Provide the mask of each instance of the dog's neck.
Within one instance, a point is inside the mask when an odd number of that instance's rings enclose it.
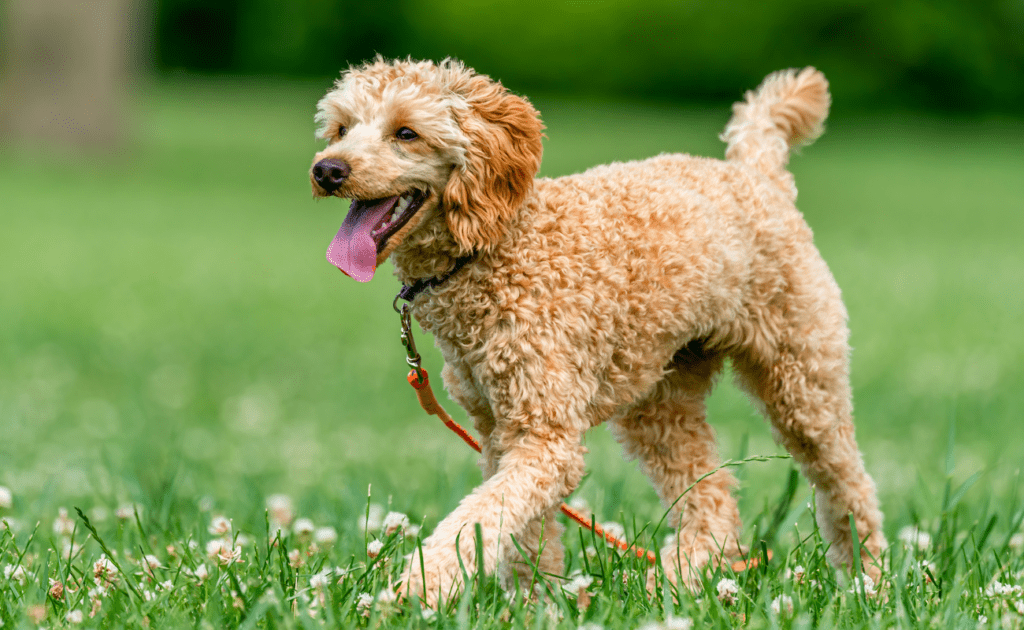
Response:
[[[445,222],[443,215],[440,211],[434,210],[429,217],[402,242],[392,256],[398,278],[404,285],[413,285],[416,281],[441,277],[453,268],[456,260],[465,254],[456,243]]]
[[[391,257],[396,270],[396,275],[403,284],[410,286],[418,281],[444,277],[454,268],[458,260],[474,252],[465,250],[457,244],[440,209],[435,209],[396,249]],[[533,221],[537,202],[537,193],[532,189],[513,217],[504,224],[504,233],[499,241],[490,247],[476,251],[483,254],[483,258],[493,260],[496,253],[512,246]]]

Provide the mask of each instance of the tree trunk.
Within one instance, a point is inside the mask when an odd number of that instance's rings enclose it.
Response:
[[[133,0],[9,0],[1,3],[0,28],[0,145],[53,143],[95,149],[113,149],[126,141],[127,129],[125,113],[130,61],[130,26],[138,21],[132,11]]]

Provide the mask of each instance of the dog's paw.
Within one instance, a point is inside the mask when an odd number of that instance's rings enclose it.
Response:
[[[729,564],[729,558],[745,558],[747,553],[746,548],[735,543],[728,544],[724,550],[710,544],[708,548],[689,548],[676,545],[674,539],[660,551],[661,562],[660,571],[652,569],[648,574],[647,591],[652,592],[661,586],[662,574],[674,585],[679,588],[685,588],[695,593],[703,588],[703,575],[709,567],[725,566]],[[737,563],[733,563],[734,571]]]
[[[422,562],[418,551],[413,553],[407,560],[407,568],[401,579],[399,593],[403,599],[417,598],[427,606],[435,609],[459,593],[462,587],[461,571],[453,552],[448,554],[434,550],[423,549]]]
[[[702,586],[701,574],[703,568],[709,560],[709,555],[704,552],[699,559],[673,546],[662,549],[660,569],[652,567],[647,576],[647,589],[649,593],[653,593],[662,587],[662,577],[666,578],[674,585],[679,588],[685,588],[693,592],[699,591]]]

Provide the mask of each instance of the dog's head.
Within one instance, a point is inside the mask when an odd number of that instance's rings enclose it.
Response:
[[[401,242],[428,218],[439,213],[462,253],[487,249],[500,240],[508,220],[512,218],[531,189],[542,157],[542,124],[535,109],[526,100],[508,92],[501,84],[478,74],[451,59],[440,63],[404,61],[387,62],[379,57],[366,65],[349,69],[317,106],[318,136],[329,144],[314,157],[310,176],[314,197],[334,196],[352,199],[352,206],[328,252],[328,259],[346,274],[365,282]]]

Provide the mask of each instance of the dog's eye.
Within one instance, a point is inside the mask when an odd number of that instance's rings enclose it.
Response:
[[[409,141],[414,140],[419,137],[416,132],[407,127],[402,127],[395,134],[398,139],[405,141]]]
[[[338,130],[337,135],[338,139],[340,139],[344,137],[348,129],[344,126],[340,126]]]

